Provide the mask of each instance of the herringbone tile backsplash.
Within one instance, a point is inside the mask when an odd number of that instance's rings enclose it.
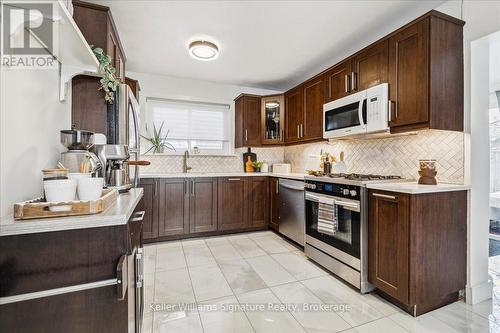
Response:
[[[435,159],[437,164],[437,178],[439,182],[463,184],[464,178],[464,134],[460,132],[430,130],[418,132],[418,134],[376,139],[339,141],[327,144],[321,143],[285,147],[284,161],[292,163],[292,171],[297,172],[304,172],[306,159],[320,154],[321,150],[327,151],[338,158],[340,153],[344,150],[347,172],[370,174],[397,175],[409,179],[418,179],[419,159]]]
[[[247,148],[240,148],[235,150],[235,156],[209,156],[191,155],[188,163],[192,168],[191,172],[239,172],[243,171],[243,161],[242,154],[247,151]],[[150,161],[152,165],[145,167],[141,167],[141,173],[177,173],[182,172],[183,156],[161,155],[148,155],[141,156],[142,158]],[[281,146],[274,148],[252,148],[252,152],[257,153],[257,160],[267,162],[270,166],[274,163],[282,163],[284,158],[284,150]]]
[[[345,154],[345,160],[347,167],[347,172],[390,175],[398,175],[408,179],[418,179],[418,159],[437,159],[437,178],[439,182],[463,184],[464,178],[464,134],[460,132],[438,131],[430,130],[422,131],[417,134],[386,138],[338,141],[330,143],[317,143],[285,147],[263,148],[253,148],[252,151],[256,153],[258,160],[266,161],[270,166],[274,163],[288,162],[292,164],[292,172],[304,172],[307,160],[318,159],[322,149],[338,157],[342,150]],[[246,147],[235,150],[235,156],[191,156],[189,162],[193,172],[239,172],[243,170],[242,154],[246,151]],[[182,156],[154,155],[146,155],[141,158],[151,161],[151,166],[141,167],[141,173],[171,173],[182,172]]]

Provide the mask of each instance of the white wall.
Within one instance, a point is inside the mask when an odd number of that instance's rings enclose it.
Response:
[[[183,100],[203,102],[226,104],[230,105],[230,111],[232,115],[232,119],[234,119],[234,98],[243,93],[247,93],[261,95],[268,95],[282,92],[276,91],[225,84],[166,76],[133,72],[127,72],[128,77],[138,80],[141,88],[140,96],[141,114],[141,131],[144,131],[145,122],[146,98],[148,97]],[[234,138],[234,128],[232,134]],[[233,124],[234,120],[229,123]]]
[[[488,101],[484,104],[484,93],[488,93],[488,48],[480,41],[475,43],[473,54],[471,45],[473,41],[500,30],[500,1],[476,1],[468,0],[464,1],[462,12],[460,1],[451,0],[435,9],[456,17],[461,17],[467,23],[464,27],[464,108],[465,114],[464,125],[467,133],[465,143],[465,178],[471,185],[468,236],[468,282],[466,290],[467,302],[474,304],[490,297],[492,288],[488,282],[487,266],[488,244],[489,211],[487,206],[489,190],[489,152],[488,129]]]
[[[59,130],[70,128],[71,106],[70,96],[65,103],[59,102],[59,78],[57,70],[31,70],[9,69],[2,67],[0,71],[0,218],[12,213],[14,203],[42,195],[41,171],[43,168],[54,167],[59,159],[59,153],[63,148],[59,142]]]

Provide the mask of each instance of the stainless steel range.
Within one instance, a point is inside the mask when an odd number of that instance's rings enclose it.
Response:
[[[367,193],[366,184],[376,182],[391,182],[403,180],[398,176],[365,175],[357,174],[332,174],[324,177],[307,176],[305,180],[305,196],[306,230],[305,252],[307,256],[346,281],[364,293],[369,292],[375,288],[368,282],[368,220]]]

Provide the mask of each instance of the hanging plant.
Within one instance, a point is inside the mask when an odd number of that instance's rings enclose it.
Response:
[[[105,95],[105,101],[110,104],[113,103],[114,99],[115,93],[120,83],[119,79],[115,77],[116,70],[111,64],[111,57],[105,53],[101,48],[96,47],[92,49],[94,53],[99,62],[99,74],[103,76],[100,80],[101,87],[99,89],[104,91]]]

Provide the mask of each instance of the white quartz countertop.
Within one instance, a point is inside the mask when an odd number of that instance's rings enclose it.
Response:
[[[0,221],[0,236],[4,236],[57,231],[77,229],[82,229],[98,227],[105,227],[118,225],[122,225],[127,223],[135,208],[143,195],[143,188],[136,188],[122,194],[119,194],[116,202],[106,210],[99,214],[50,218],[27,220],[15,220],[12,216]]]
[[[209,173],[198,173],[192,172],[194,173],[141,173],[139,178],[188,178],[211,177],[246,177],[267,176],[291,179],[304,180],[305,174],[299,173],[290,173],[286,174],[278,173],[269,173],[253,172],[249,173],[241,172],[231,172]]]
[[[395,192],[412,194],[433,193],[442,192],[461,191],[470,189],[470,185],[449,184],[443,183],[439,183],[436,185],[422,185],[415,182],[398,182],[394,183],[381,183],[367,184],[367,188],[372,189]]]

